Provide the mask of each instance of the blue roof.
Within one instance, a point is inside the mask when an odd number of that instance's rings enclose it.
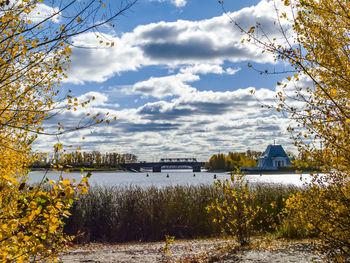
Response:
[[[268,145],[268,146],[264,153],[264,157],[288,157],[286,153],[281,145]]]
[[[291,162],[288,156],[281,145],[268,145],[267,149],[265,151],[263,156],[259,158],[259,167],[262,169],[277,169],[277,167],[273,166],[273,159],[271,158],[279,157],[286,158],[285,161],[285,165],[291,165]]]

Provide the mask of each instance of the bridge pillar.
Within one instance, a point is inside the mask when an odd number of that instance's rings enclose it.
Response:
[[[201,172],[201,167],[199,166],[193,166],[193,172]]]
[[[152,169],[153,172],[161,172],[161,166],[153,166]]]

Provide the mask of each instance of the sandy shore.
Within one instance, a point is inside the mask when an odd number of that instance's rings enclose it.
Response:
[[[165,242],[143,243],[132,243],[115,245],[101,244],[89,244],[82,246],[76,246],[65,252],[60,257],[60,262],[69,263],[74,262],[107,263],[118,262],[133,263],[140,262],[144,263],[165,262],[188,262],[192,263],[199,262],[216,262],[231,263],[236,262],[251,263],[255,262],[264,263],[271,263],[278,262],[282,263],[291,262],[297,263],[316,262],[321,262],[321,258],[313,252],[309,241],[302,241],[288,242],[281,240],[255,239],[250,249],[238,249],[232,240],[218,239],[212,239],[208,240],[199,240],[177,241],[171,245],[167,254],[164,253]]]

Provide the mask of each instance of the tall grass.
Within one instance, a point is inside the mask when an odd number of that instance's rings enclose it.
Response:
[[[263,233],[266,232],[273,232],[279,227],[282,222],[283,216],[281,213],[285,207],[285,202],[291,194],[293,194],[301,190],[301,189],[295,186],[289,185],[289,186],[273,184],[256,184],[253,189],[257,191],[256,201],[254,205],[262,208],[262,211],[253,223],[255,229]]]
[[[175,186],[163,188],[152,188],[144,189],[137,187],[120,188],[116,187],[91,187],[88,194],[80,196],[79,200],[74,203],[71,210],[72,216],[66,220],[65,232],[74,235],[82,233],[76,242],[102,241],[111,242],[146,241],[155,241],[164,240],[165,235],[174,236],[178,238],[201,238],[219,236],[220,232],[218,225],[212,223],[212,219],[204,208],[217,198],[222,201],[222,197],[213,186],[202,185],[200,186]],[[273,230],[278,222],[278,215],[284,207],[283,199],[288,198],[289,194],[296,191],[296,187],[269,185],[257,185],[258,197],[255,205],[263,207],[266,214],[261,216],[255,226],[265,232]],[[271,203],[275,204],[272,209]]]

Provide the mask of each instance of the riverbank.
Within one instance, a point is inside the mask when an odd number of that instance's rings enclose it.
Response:
[[[222,262],[226,263],[239,262],[319,262],[320,258],[315,255],[313,244],[308,240],[289,240],[276,237],[300,238],[313,237],[303,230],[305,222],[296,222],[292,225],[281,220],[281,213],[285,207],[285,201],[292,194],[303,189],[293,186],[285,186],[273,184],[255,184],[252,189],[256,190],[256,197],[252,203],[253,209],[262,211],[250,223],[253,232],[263,236],[253,238],[250,246],[241,247],[231,239],[221,239],[220,223],[213,224],[213,217],[207,213],[206,207],[216,201],[223,203],[225,198],[216,187],[207,185],[195,186],[179,186],[160,188],[155,187],[144,189],[137,187],[117,188],[111,187],[92,187],[87,195],[80,196],[79,200],[74,203],[70,211],[72,215],[66,221],[64,232],[70,235],[78,235],[74,241],[77,245],[61,255],[61,262],[165,262],[193,263],[200,262]],[[164,242],[165,236],[173,236],[177,242]]]
[[[85,172],[125,172],[127,171],[119,168],[82,168],[72,167],[70,168],[66,168],[71,172],[81,172],[82,170]],[[29,168],[31,172],[32,171],[48,171],[50,172],[57,171],[57,169],[49,168]],[[65,172],[65,170],[63,171],[62,169],[62,172]]]
[[[203,262],[214,262],[231,263],[235,262],[248,263],[252,263],[256,262],[263,263],[280,263],[285,262],[306,263],[311,262],[316,263],[321,262],[321,258],[313,252],[313,240],[288,240],[263,237],[258,237],[253,239],[251,246],[240,248],[233,240],[229,239],[184,240],[176,241],[168,246],[169,250],[165,254],[165,242],[139,243],[114,244],[91,243],[84,245],[75,246],[60,255],[60,262],[68,263],[79,262],[99,262],[103,263],[112,262],[134,263],[175,262],[181,263],[188,262],[196,263]]]
[[[242,169],[241,172],[248,175],[255,175],[259,174],[264,175],[283,174],[308,174],[318,172],[316,173],[321,173],[321,170],[313,169],[300,169],[296,168],[292,167],[294,168],[289,168],[274,170],[260,170],[256,169],[256,170]]]

